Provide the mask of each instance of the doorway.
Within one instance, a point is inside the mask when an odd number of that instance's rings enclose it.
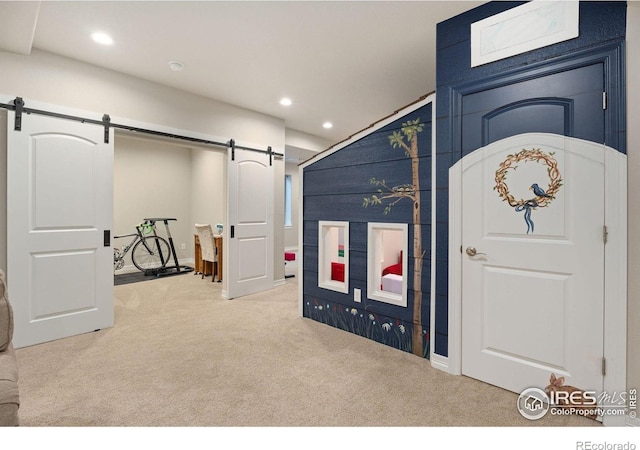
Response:
[[[449,274],[450,369],[519,393],[525,385],[545,388],[552,372],[567,377],[569,383],[610,392],[625,390],[624,337],[615,331],[626,322],[624,287],[620,287],[618,274],[626,272],[626,209],[626,156],[605,144],[611,135],[612,112],[602,100],[618,91],[608,51],[585,58],[569,58],[552,64],[453,89],[460,115],[454,123],[454,135],[460,139],[461,159],[449,170],[450,209]],[[580,295],[572,285],[580,276],[570,269],[550,268],[562,258],[543,246],[565,245],[581,270],[586,270],[590,292]],[[588,320],[589,339],[581,343],[576,330],[583,329],[579,317],[584,308],[595,313]],[[497,361],[522,364],[527,371],[492,363]],[[585,244],[577,244],[581,226],[588,228]],[[560,307],[551,321],[547,316],[552,305]],[[573,340],[583,347],[580,351],[570,347]],[[567,294],[581,296],[580,301],[569,300]],[[538,258],[538,267],[527,266]],[[508,255],[512,262],[506,262],[501,255]]]

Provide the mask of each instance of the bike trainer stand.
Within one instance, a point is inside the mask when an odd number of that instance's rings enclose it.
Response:
[[[162,222],[164,223],[171,251],[175,265],[171,266],[167,265],[161,269],[148,271],[150,276],[151,275],[158,277],[177,275],[187,273],[194,271],[194,268],[189,266],[180,266],[168,224],[169,221],[175,221],[178,219],[172,218],[146,218],[145,220],[150,222],[155,225],[155,222]],[[154,226],[154,235],[156,232]]]

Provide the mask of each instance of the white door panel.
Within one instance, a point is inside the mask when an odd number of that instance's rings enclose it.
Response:
[[[32,114],[22,118],[22,131],[13,131],[14,112],[9,112],[8,129],[7,181],[8,185],[8,219],[7,232],[8,276],[15,313],[15,347],[22,347],[113,326],[113,292],[112,251],[110,246],[104,246],[104,231],[111,229],[113,201],[113,133],[110,134],[110,143],[104,143],[104,128],[98,126]]]
[[[601,145],[550,134],[526,134],[499,141],[476,151],[463,165],[462,243],[462,317],[463,323],[462,370],[465,374],[516,392],[532,386],[545,387],[551,373],[567,377],[568,384],[587,389],[602,389],[601,361],[603,353],[604,269],[604,243],[602,237],[604,221],[604,151]],[[540,197],[531,189],[534,182],[546,193]],[[477,257],[466,254],[466,247],[476,247]]]
[[[94,171],[96,154],[91,150],[95,143],[73,136],[55,133],[46,133],[32,137],[33,178],[32,182],[33,230],[41,229],[91,227],[95,222],[94,188],[87,188],[95,185],[95,175]]]
[[[236,150],[230,153],[228,164],[228,221],[230,230],[228,234],[228,250],[224,253],[228,256],[227,283],[226,298],[234,298],[266,290],[273,287],[273,223],[274,169],[271,165],[269,155],[251,151]]]
[[[266,260],[268,251],[267,240],[263,237],[256,237],[254,238],[238,238],[238,250],[239,256],[238,261],[242,261],[238,268],[238,281],[242,282],[267,277],[267,262]]]
[[[264,225],[267,221],[267,213],[269,206],[267,201],[268,193],[266,189],[269,185],[269,180],[273,175],[273,171],[269,169],[267,157],[260,155],[255,155],[239,154],[242,152],[236,152],[237,158],[245,158],[250,157],[263,159],[263,161],[245,160],[241,161],[237,161],[237,216],[238,223],[245,225]]]

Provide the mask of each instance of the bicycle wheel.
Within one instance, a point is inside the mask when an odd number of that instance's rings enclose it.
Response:
[[[159,236],[145,236],[135,244],[132,253],[132,262],[138,269],[144,272],[162,269],[168,263],[170,256],[170,248],[168,242],[163,238]]]

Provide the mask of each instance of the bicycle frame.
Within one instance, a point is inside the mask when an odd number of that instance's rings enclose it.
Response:
[[[145,218],[135,228],[137,232],[113,237],[114,239],[130,237],[132,241],[120,248],[113,246],[114,258],[114,271],[122,269],[125,263],[124,258],[131,251],[131,261],[136,268],[148,275],[161,276],[170,275],[193,271],[192,267],[180,266],[174,246],[168,223],[178,219],[172,218]],[[167,238],[157,234],[156,222],[164,222]],[[172,256],[176,266],[168,265]]]
[[[114,236],[114,239],[120,238],[129,237],[133,236],[133,238],[129,244],[124,246],[119,249],[121,253],[120,258],[122,258],[123,259],[128,252],[135,244],[140,238],[139,234],[135,234],[131,234],[116,236]]]
[[[152,254],[152,251],[147,244],[143,234],[143,229],[149,229],[155,232],[155,225],[148,222],[144,222],[135,226],[136,230],[136,233],[133,233],[124,235],[114,236],[114,239],[129,237],[133,237],[130,243],[120,248],[114,247],[114,264],[117,262],[124,261],[125,257],[131,248],[141,239],[145,248]]]

